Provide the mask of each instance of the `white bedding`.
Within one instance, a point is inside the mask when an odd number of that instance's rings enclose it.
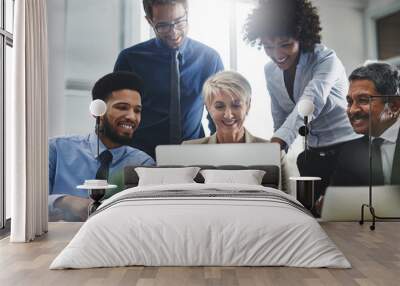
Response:
[[[89,218],[69,244],[56,258],[49,269],[106,267],[134,265],[157,266],[204,266],[208,265],[221,266],[280,266],[350,268],[350,264],[341,252],[329,238],[315,219],[290,202],[299,204],[296,200],[280,191],[274,189],[251,185],[211,184],[182,184],[176,185],[138,187],[126,190],[105,201],[100,207],[98,213]],[[188,196],[159,198],[137,198],[114,203],[122,198],[138,192],[152,191],[185,190],[205,193],[206,189],[215,189],[219,191],[231,191],[247,190],[264,191],[271,199],[229,196],[225,197],[192,197]],[[291,200],[286,203],[277,196]]]

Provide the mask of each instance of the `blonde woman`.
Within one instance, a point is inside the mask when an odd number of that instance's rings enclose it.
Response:
[[[252,135],[244,126],[245,119],[249,111],[251,103],[251,87],[248,81],[239,73],[232,71],[222,71],[210,77],[203,85],[203,94],[206,107],[216,126],[216,132],[211,136],[193,140],[185,141],[182,144],[209,144],[232,143],[264,143],[270,141]],[[281,160],[282,188],[285,192],[287,184],[286,180],[287,168],[284,152],[282,151]]]

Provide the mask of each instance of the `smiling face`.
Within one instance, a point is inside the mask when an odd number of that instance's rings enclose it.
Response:
[[[158,38],[164,42],[168,46],[173,49],[179,48],[183,42],[187,34],[188,29],[187,24],[187,12],[185,9],[184,5],[180,3],[173,4],[155,5],[152,8],[152,19],[146,17],[148,21],[153,28]]]
[[[378,97],[371,100],[371,106],[369,105],[370,97],[379,95],[373,82],[369,80],[354,80],[350,82],[349,91],[347,97],[348,106],[347,107],[347,114],[353,128],[356,133],[367,135],[369,134],[369,112],[371,112],[371,118],[372,136],[377,137],[381,135],[385,130],[393,124],[396,118],[390,118],[383,120],[382,112],[383,112],[385,105],[384,101]]]
[[[299,42],[293,38],[289,37],[265,37],[261,39],[265,52],[270,57],[272,61],[276,63],[281,70],[287,70],[297,64],[300,50]]]
[[[249,109],[250,104],[243,101],[237,96],[229,94],[225,92],[221,91],[213,95],[210,103],[207,108],[216,126],[217,133],[235,134],[243,131],[243,127],[244,121]]]
[[[129,144],[135,131],[140,124],[142,107],[140,94],[136,91],[127,89],[114,91],[107,101],[107,110],[105,115],[101,119],[101,125],[104,129],[102,140],[105,145],[112,145],[114,147]]]

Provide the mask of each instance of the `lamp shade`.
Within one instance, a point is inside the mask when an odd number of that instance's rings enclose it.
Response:
[[[298,103],[297,109],[298,107],[298,113],[303,117],[310,116],[314,111],[314,105],[312,101],[313,100],[307,99],[301,99]]]
[[[98,117],[104,115],[106,112],[106,108],[107,110],[106,104],[103,100],[97,99],[93,101],[92,101],[89,108],[91,114],[94,116]]]

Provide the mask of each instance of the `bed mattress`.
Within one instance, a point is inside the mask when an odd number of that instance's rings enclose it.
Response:
[[[51,264],[50,269],[106,267],[114,267],[135,265],[154,266],[279,266],[349,268],[350,264],[316,221],[300,203],[290,196],[278,190],[255,185],[213,184],[180,184],[175,185],[136,187],[121,192],[105,201],[81,228],[72,240]]]

